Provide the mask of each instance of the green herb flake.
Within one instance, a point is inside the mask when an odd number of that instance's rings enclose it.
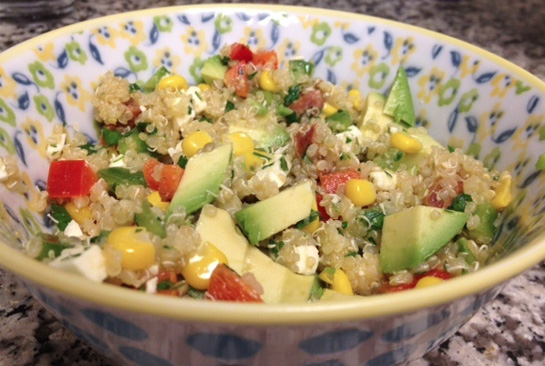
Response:
[[[253,155],[257,156],[266,160],[269,161],[271,160],[270,156],[266,155],[266,153],[265,152],[261,152],[258,150],[254,150]]]
[[[344,256],[346,257],[356,257],[358,254],[358,252],[356,251],[351,251]]]
[[[346,138],[345,142],[348,144],[352,142],[353,140],[351,138],[347,137]]]
[[[461,194],[454,198],[452,204],[447,208],[454,211],[463,212],[465,211],[465,208],[468,202],[473,202],[472,197],[468,194]]]
[[[227,112],[231,111],[235,109],[235,104],[233,102],[229,101],[227,101],[226,104],[225,108],[225,112]]]
[[[296,224],[296,228],[301,230],[302,229],[309,224],[314,221],[318,219],[319,219],[320,216],[318,212],[314,210],[311,210],[310,215],[306,218],[300,221]]]
[[[112,231],[105,230],[101,230],[101,232],[97,236],[92,238],[90,241],[91,243],[95,244],[99,244],[104,242],[108,239],[107,238],[111,232]]]
[[[377,244],[376,240],[372,237],[368,237],[367,239],[371,244],[376,246]]]
[[[372,228],[376,230],[381,230],[383,225],[385,215],[382,211],[374,209],[372,209],[363,212],[363,216],[365,217],[361,219],[366,222],[369,226],[369,228]]]
[[[288,107],[300,98],[300,87],[299,85],[295,85],[291,87],[290,87],[288,91],[288,93],[284,99],[284,104],[287,108]]]
[[[87,151],[87,155],[91,155],[96,153],[98,152],[100,148],[90,143],[89,143],[82,145],[78,146],[79,148]]]
[[[226,66],[229,64],[230,60],[230,58],[226,56],[223,56],[221,59],[221,63]]]
[[[257,74],[257,71],[254,72],[248,75],[248,78],[250,81],[254,79]]]
[[[64,231],[72,219],[65,207],[61,205],[55,204],[54,203],[51,207],[51,217],[55,220],[60,231]]]
[[[343,229],[347,229],[348,225],[348,222],[344,221],[343,221],[341,225],[342,230]]]
[[[345,161],[350,160],[350,155],[345,153],[341,153],[340,159],[341,161]]]
[[[178,160],[177,163],[177,165],[184,169],[185,169],[186,165],[187,165],[188,159],[187,157],[182,155]]]
[[[271,253],[275,255],[275,257],[278,257],[280,250],[284,247],[285,243],[283,241],[277,242],[276,242],[272,240],[270,242],[269,240],[268,248],[269,248]]]
[[[318,301],[322,297],[324,292],[324,288],[322,283],[318,277],[317,275],[313,276],[315,277],[312,285],[309,297],[309,301]]]
[[[286,117],[286,121],[288,125],[292,124],[293,123],[299,122],[299,120],[300,120],[298,116],[294,111],[293,113],[287,116]]]
[[[160,282],[157,286],[157,291],[160,291],[172,289],[172,288],[174,285],[173,283],[167,280]]]
[[[212,124],[213,122],[213,120],[207,117],[201,117],[199,120],[199,122],[204,122]]]
[[[288,172],[289,170],[288,164],[283,155],[280,159],[280,167],[284,172]]]
[[[133,93],[137,91],[142,91],[142,90],[141,86],[137,83],[133,83],[129,85],[129,93]]]
[[[110,130],[106,128],[102,129],[102,137],[107,146],[109,147],[117,145],[122,136],[123,135],[119,132],[114,130]]]
[[[140,171],[133,173],[127,168],[115,167],[103,169],[98,171],[98,176],[106,181],[107,184],[111,186],[122,184],[133,185],[141,185],[147,187],[146,181],[142,172]]]
[[[449,145],[447,147],[449,152],[452,153],[455,151],[455,148]]]

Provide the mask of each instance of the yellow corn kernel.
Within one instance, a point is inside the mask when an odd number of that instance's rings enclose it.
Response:
[[[189,158],[193,156],[199,152],[202,148],[208,144],[213,142],[212,138],[207,132],[203,131],[198,131],[190,134],[182,140],[182,149],[185,155]]]
[[[160,80],[157,86],[157,90],[168,90],[177,92],[188,88],[188,84],[185,78],[179,75],[172,75],[164,77]]]
[[[266,162],[268,154],[262,151],[256,150],[251,151],[253,152],[248,152],[243,154],[243,155],[245,159],[246,169],[248,173],[254,172]]]
[[[511,180],[512,182],[511,176],[507,175],[500,179],[499,185],[495,191],[495,195],[491,202],[492,206],[496,209],[499,210],[503,209],[509,205],[513,198],[511,191]]]
[[[199,84],[198,85],[199,88],[202,92],[210,90],[211,87],[207,84],[203,83]]]
[[[199,290],[206,290],[209,285],[211,275],[215,268],[220,264],[224,264],[228,265],[228,260],[224,253],[211,243],[205,241],[192,255],[187,261],[185,265],[182,267],[181,272],[188,284],[192,287]]]
[[[157,207],[163,211],[165,213],[168,209],[170,204],[171,203],[162,201],[160,195],[158,191],[155,191],[146,197],[149,203],[153,206]]]
[[[262,90],[273,92],[278,92],[278,88],[276,84],[272,78],[270,70],[265,70],[260,74],[259,83],[259,84]]]
[[[65,208],[68,212],[71,218],[76,221],[79,225],[83,225],[83,223],[87,220],[92,220],[92,212],[88,205],[82,208],[77,208],[73,202],[69,202],[65,204]]]
[[[326,117],[329,117],[333,115],[338,112],[338,109],[330,104],[326,102],[325,101],[322,111]]]
[[[423,288],[428,287],[442,283],[444,280],[440,278],[432,276],[425,276],[420,279],[417,283],[415,287],[416,288]]]
[[[416,138],[406,133],[402,132],[396,132],[391,135],[390,141],[392,145],[396,148],[401,151],[409,154],[413,154],[417,153],[422,150],[423,147],[421,142]]]
[[[228,135],[229,140],[233,143],[233,154],[236,156],[242,155],[246,153],[252,153],[255,147],[253,139],[247,134],[243,132],[236,132]]]
[[[345,188],[345,193],[346,197],[350,199],[354,205],[360,207],[367,206],[375,202],[376,198],[376,192],[373,183],[367,180],[361,179],[351,179],[346,183]]]
[[[148,233],[144,227],[131,226],[129,227],[121,227],[112,231],[108,237],[107,244],[122,253],[122,259],[121,264],[122,268],[129,270],[140,270],[148,268],[155,263],[155,247],[151,241]]]
[[[312,221],[302,228],[302,230],[312,235],[319,227],[320,226],[319,217]],[[316,211],[317,213],[318,209],[316,200],[315,199],[312,205],[312,210]]]
[[[348,97],[351,102],[356,110],[361,110],[361,95],[360,91],[356,89],[353,89],[348,92]]]
[[[323,281],[331,285],[331,289],[342,294],[349,295],[353,295],[353,290],[349,280],[347,276],[343,270],[336,268],[327,268],[319,274],[319,278]]]

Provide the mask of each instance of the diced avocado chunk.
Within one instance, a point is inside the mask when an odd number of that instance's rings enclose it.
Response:
[[[142,212],[135,214],[135,221],[138,226],[145,227],[147,231],[162,238],[166,238],[166,232],[163,223],[162,219],[163,213],[156,213],[153,209],[151,204],[150,204],[147,199],[142,201]]]
[[[118,141],[118,151],[123,154],[130,150],[134,150],[134,151],[142,153],[144,152],[148,152],[148,146],[144,141],[139,138],[138,130],[133,130],[136,131],[125,135]]]
[[[364,137],[369,138],[376,141],[381,134],[387,131],[389,125],[394,123],[394,120],[389,116],[383,113],[383,109],[386,101],[386,98],[381,94],[374,92],[370,92],[366,99],[363,112],[363,118],[358,125],[358,126]]]
[[[469,243],[468,239],[464,238],[459,238],[456,243],[458,244],[459,252],[466,253],[466,263],[471,265],[473,262],[477,261],[477,259],[471,250],[469,246]]]
[[[169,70],[168,70],[164,66],[160,67],[148,81],[146,81],[142,87],[143,92],[151,92],[155,90],[161,79],[170,74]]]
[[[228,174],[232,151],[231,143],[219,147],[209,152],[201,153],[190,158],[187,163],[184,175],[171,202],[167,212],[167,218],[174,213],[182,208],[184,209],[186,214],[191,214],[203,207],[206,204],[214,201],[220,190],[220,187]]]
[[[256,245],[261,241],[293,225],[309,216],[310,214],[315,197],[311,184],[307,181],[287,189],[276,195],[254,204],[248,206],[235,214],[236,221],[248,238],[251,244]]]
[[[314,64],[310,62],[303,60],[289,60],[289,69],[293,78],[295,84],[303,82],[307,80],[312,76],[314,69]]]
[[[427,206],[416,206],[384,217],[380,254],[381,271],[385,273],[390,273],[415,267],[437,252],[462,230],[468,218],[468,214]]]
[[[475,214],[479,217],[480,221],[479,225],[475,228],[471,230],[468,230],[469,237],[481,243],[490,243],[493,239],[497,230],[495,223],[499,213],[490,203],[482,203],[477,205]]]
[[[399,67],[392,86],[385,103],[383,111],[386,114],[392,117],[398,123],[404,122],[410,126],[414,126],[415,122],[415,118],[414,105],[406,73],[403,67]]]
[[[224,76],[228,69],[227,65],[223,64],[221,57],[218,55],[216,55],[211,57],[205,61],[201,70],[201,75],[206,84],[213,84],[215,80],[223,80]]]
[[[351,116],[348,112],[343,110],[339,110],[334,114],[326,118],[326,121],[329,127],[334,133],[338,133],[346,131],[353,124]]]
[[[244,132],[254,140],[256,148],[265,150],[274,149],[284,146],[289,140],[290,136],[284,127],[280,126],[276,126],[270,131],[259,126],[254,126],[248,127],[244,126],[230,125],[228,131],[229,133]]]
[[[306,302],[309,298],[314,280],[314,276],[306,276],[295,274],[285,267],[275,262],[257,248],[250,246],[247,240],[238,230],[233,220],[227,211],[217,208],[213,214],[202,213],[195,228],[201,237],[202,241],[211,243],[226,255],[229,267],[239,274],[252,273],[263,288],[264,292],[261,298],[267,303],[289,303]]]

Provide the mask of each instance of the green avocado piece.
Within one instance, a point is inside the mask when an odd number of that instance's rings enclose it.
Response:
[[[201,70],[201,75],[206,84],[212,85],[215,80],[223,80],[224,76],[228,69],[227,65],[223,64],[221,57],[218,55],[216,55],[211,57],[205,61]]]
[[[394,123],[393,118],[383,113],[383,111],[386,99],[383,95],[375,92],[370,92],[367,96],[364,106],[363,113],[363,119],[360,120],[358,127],[364,136],[375,141],[379,138],[380,135],[388,130],[388,126]]]
[[[456,243],[457,243],[459,248],[459,252],[466,253],[466,263],[471,265],[473,262],[477,261],[477,259],[471,250],[469,246],[469,242],[468,239],[464,238],[459,238],[461,239],[458,239]]]
[[[144,92],[148,93],[154,91],[159,83],[161,79],[169,75],[170,75],[170,71],[163,66],[156,71],[150,79],[143,84],[142,88]]]
[[[406,72],[403,67],[399,67],[392,86],[383,109],[384,114],[391,116],[398,123],[404,122],[410,126],[414,126],[415,122],[415,117],[414,106]]]
[[[384,217],[380,254],[380,265],[383,273],[390,273],[415,267],[437,252],[462,230],[468,218],[468,214],[426,206],[416,206]]]
[[[498,228],[494,224],[499,214],[497,210],[489,203],[481,203],[476,206],[476,210],[475,214],[480,218],[480,222],[478,226],[474,229],[468,231],[468,236],[473,239],[480,243],[486,244],[491,242],[493,239]]]
[[[132,130],[134,131],[121,137],[117,145],[119,153],[125,154],[128,150],[133,150],[141,153],[148,152],[148,146],[144,141],[139,138],[139,134],[138,130]]]
[[[246,126],[242,125],[233,125],[229,126],[228,133],[244,132],[254,140],[256,149],[263,149],[268,151],[271,149],[275,149],[284,146],[289,141],[290,135],[283,126],[276,126],[270,131],[264,127],[260,126],[259,124],[254,126]]]
[[[191,214],[203,207],[206,204],[214,201],[229,171],[229,165],[231,160],[232,148],[231,144],[225,144],[209,152],[201,153],[190,158],[187,163],[184,175],[170,204],[166,216],[166,220],[171,215],[182,208],[184,209],[186,214]]]
[[[346,131],[353,124],[351,116],[348,112],[343,110],[339,110],[334,114],[326,118],[326,121],[329,127],[334,133],[338,133]]]
[[[235,214],[235,218],[238,224],[249,239],[251,244],[256,245],[261,241],[289,227],[306,218],[310,215],[315,197],[311,184],[308,181],[286,189],[278,194],[257,203],[250,205],[239,211]]]
[[[310,62],[303,60],[289,60],[289,69],[293,78],[295,84],[301,83],[307,80],[312,76],[314,69],[314,64]]]
[[[266,303],[299,303],[306,302],[309,298],[314,281],[314,276],[306,276],[293,273],[287,268],[275,262],[257,248],[250,245],[247,240],[239,231],[229,213],[221,209],[216,209],[213,214],[202,213],[196,225],[196,231],[200,234],[202,241],[211,243],[226,255],[229,267],[239,274],[252,273],[264,290],[262,298]]]

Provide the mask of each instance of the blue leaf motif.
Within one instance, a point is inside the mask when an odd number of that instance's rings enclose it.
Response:
[[[374,26],[369,26],[367,29],[367,31],[368,35],[373,34],[376,29],[376,27]]]
[[[35,183],[35,186],[39,188],[40,191],[46,191],[47,189],[47,182],[41,179],[37,179]]]
[[[261,21],[266,19],[270,17],[270,14],[266,13],[260,13],[262,14],[258,14],[258,20]]]
[[[527,105],[527,111],[529,114],[533,113],[533,112],[535,108],[538,104],[540,100],[541,99],[537,96],[535,95],[531,97]]]
[[[271,40],[273,44],[273,46],[276,44],[279,38],[279,29],[278,25],[274,24],[273,25],[271,31]]]
[[[488,82],[495,76],[496,72],[490,72],[482,74],[476,79],[476,81],[477,83],[482,84]]]
[[[469,132],[474,133],[477,131],[478,127],[478,121],[475,117],[471,116],[468,116],[464,119],[466,120],[467,128]]]
[[[453,110],[453,111],[449,116],[447,123],[447,126],[450,133],[452,133],[456,125],[458,117],[459,111],[458,113],[458,108],[457,108]]]
[[[66,126],[66,118],[65,114],[64,109],[60,101],[56,98],[54,102],[54,108],[57,116],[64,126]]]
[[[507,130],[501,133],[497,138],[493,139],[493,141],[499,144],[500,143],[502,143],[509,139],[515,132],[517,130],[516,126],[515,128]]]
[[[177,17],[180,22],[184,24],[189,25],[191,24],[189,20],[186,15],[178,15]]]
[[[126,68],[122,67],[119,67],[114,70],[114,75],[125,79],[129,77],[133,72],[130,70]]]
[[[336,84],[337,79],[335,75],[332,70],[328,69],[327,76],[327,81],[333,84]]]
[[[25,154],[24,149],[21,142],[18,137],[19,134],[23,134],[22,133],[21,131],[17,131],[14,137],[14,144],[17,156],[18,156],[22,163],[26,166],[27,166]]]
[[[421,68],[413,67],[408,67],[406,68],[405,69],[406,74],[408,77],[412,77],[418,74],[421,70]]]
[[[102,60],[101,55],[97,47],[89,40],[89,47],[90,53],[94,60],[95,60],[100,64],[104,65],[104,64]]]
[[[458,68],[460,65],[462,61],[462,57],[460,53],[456,51],[452,51],[450,52],[452,65]]]
[[[28,108],[30,104],[30,99],[27,91],[25,93],[18,97],[18,105],[19,109],[24,110],[28,109]]]
[[[432,49],[432,58],[435,59],[436,59],[441,52],[443,48],[443,46],[441,45],[434,45]]]
[[[216,29],[213,36],[212,43],[213,49],[211,53],[215,53],[219,48],[221,45],[221,35],[218,31],[217,29]]]
[[[535,179],[543,172],[539,170],[534,172],[524,180],[520,187],[522,189],[524,189],[528,187],[531,183],[535,181]]]
[[[150,31],[149,37],[151,44],[152,45],[156,43],[159,37],[159,31],[156,25],[154,24]]]
[[[69,59],[68,54],[66,50],[65,50],[58,56],[57,61],[57,66],[62,69],[66,67],[68,63]]]
[[[21,224],[21,222],[19,218],[14,212],[12,208],[6,204],[4,204],[6,211],[8,214],[16,223]]]
[[[343,36],[344,41],[349,44],[353,44],[359,41],[361,39],[354,34],[352,33],[344,33]]]
[[[388,32],[384,32],[384,40],[383,40],[385,48],[389,51],[390,51],[393,46],[393,39],[392,35]]]
[[[249,21],[251,18],[247,14],[242,12],[238,12],[237,14],[236,12],[236,15],[240,20],[245,21]]]
[[[317,67],[323,58],[325,53],[325,49],[320,51],[319,51],[312,56],[311,60],[313,61]]]
[[[24,85],[32,85],[33,83],[28,77],[21,73],[17,72],[16,72],[12,74],[12,79],[19,84]]]
[[[214,19],[215,15],[214,11],[213,13],[205,14],[202,15],[201,20],[202,23],[205,23],[213,19]]]

